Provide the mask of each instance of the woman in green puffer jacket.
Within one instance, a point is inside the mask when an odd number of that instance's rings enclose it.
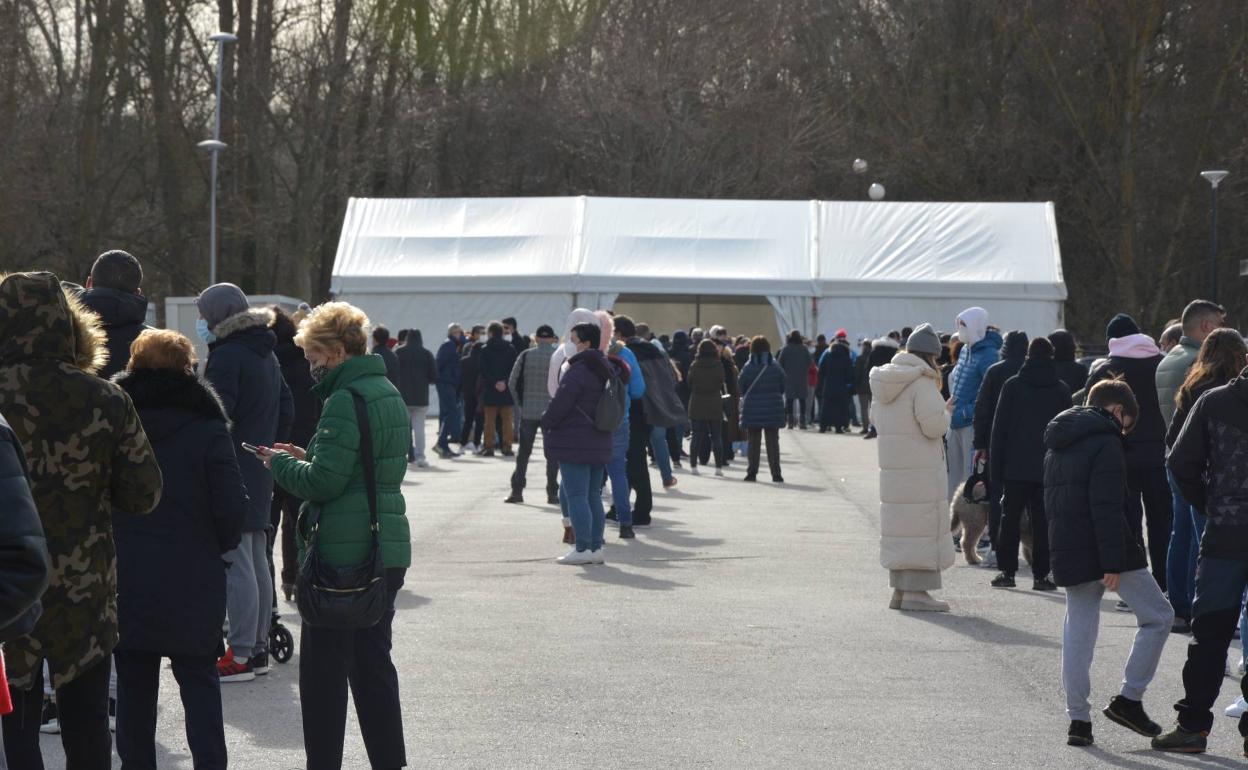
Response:
[[[295,341],[304,351],[317,384],[312,390],[324,403],[315,435],[306,449],[280,444],[262,458],[273,472],[276,483],[290,494],[305,500],[298,533],[301,562],[308,535],[305,526],[309,506],[319,506],[318,553],[335,567],[364,562],[371,543],[370,518],[363,466],[360,460],[360,433],[351,389],[358,392],[365,401],[370,425],[376,478],[380,547],[388,589],[389,611],[373,628],[339,630],[303,625],[300,646],[300,695],[308,770],[341,767],[346,718],[348,681],[353,692],[368,754],[374,767],[397,768],[406,764],[397,674],[390,656],[394,601],[411,561],[410,533],[401,488],[407,465],[410,434],[407,409],[401,395],[387,378],[385,363],[379,356],[368,354],[369,320],[361,310],[347,303],[333,302],[318,306],[300,325]]]

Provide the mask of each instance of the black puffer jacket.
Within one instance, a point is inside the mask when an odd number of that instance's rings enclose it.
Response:
[[[507,385],[518,354],[513,344],[507,342],[500,336],[486,342],[482,350],[479,361],[479,370],[481,401],[484,406],[510,406],[514,404],[510,390],[505,387],[500,393],[495,386],[499,383]]]
[[[1156,370],[1163,356],[1135,358],[1111,356],[1092,369],[1085,387],[1085,396],[1095,383],[1120,374],[1131,388],[1138,402],[1139,416],[1134,428],[1127,438],[1127,466],[1132,469],[1159,469],[1165,467],[1165,425],[1160,408],[1156,383]]]
[[[1007,381],[1002,389],[992,426],[989,454],[991,479],[998,481],[1042,482],[1044,469],[1044,430],[1053,418],[1071,407],[1071,393],[1069,387],[1059,379],[1053,360],[1044,358],[1029,358],[1024,363],[1018,374]]]
[[[1248,561],[1248,469],[1248,369],[1228,385],[1210,390],[1198,399],[1168,457],[1168,465],[1175,478],[1183,498],[1208,517],[1200,549],[1200,556]]]
[[[19,442],[4,418],[0,415],[0,510],[4,511],[0,518],[0,642],[25,635],[31,631],[41,612],[39,598],[49,584],[50,562],[41,521],[32,496],[27,474],[26,461]]]
[[[321,411],[321,400],[311,391],[315,383],[311,376],[309,364],[302,349],[293,342],[293,334],[286,336],[279,330],[275,329],[277,340],[274,352],[279,362],[281,372],[293,399],[294,415],[293,422],[290,432],[290,442],[297,446],[306,448],[314,435]]]
[[[1005,336],[1001,354],[1002,360],[988,368],[980,387],[976,400],[973,418],[973,448],[987,450],[991,442],[993,422],[1000,396],[1006,382],[1021,370],[1026,355],[1029,342],[1027,335],[1020,331],[1010,331]]]
[[[409,330],[404,344],[399,346],[395,351],[400,365],[400,391],[407,406],[429,406],[429,388],[438,380],[438,371],[433,354],[423,346],[423,340],[420,330]]]
[[[1132,533],[1125,514],[1125,492],[1126,470],[1121,427],[1111,413],[1095,407],[1076,407],[1059,414],[1045,429],[1044,498],[1047,517],[1053,581],[1060,586],[1072,586],[1101,579],[1105,573],[1119,573],[1146,568],[1147,562],[1143,551]]]
[[[115,381],[131,396],[156,455],[165,481],[165,491],[157,508],[144,517],[115,512],[114,533],[117,547],[119,648],[171,655],[222,655],[221,628],[225,618],[226,568],[221,555],[239,545],[248,500],[224,408],[211,388],[193,376],[166,370],[140,370],[120,375]]]
[[[1069,331],[1059,330],[1050,334],[1048,338],[1054,347],[1054,358],[1059,378],[1067,384],[1073,394],[1083,388],[1088,376],[1088,369],[1076,360],[1077,348],[1075,338]]]
[[[373,347],[372,353],[381,357],[385,363],[387,379],[395,386],[396,390],[401,388],[401,374],[399,361],[394,351],[385,344],[378,344]]]
[[[105,379],[125,369],[129,361],[131,345],[143,330],[150,328],[145,324],[148,302],[144,296],[112,289],[99,287],[86,290],[80,297],[81,301],[100,317],[107,339],[106,345],[110,359],[97,375]]]

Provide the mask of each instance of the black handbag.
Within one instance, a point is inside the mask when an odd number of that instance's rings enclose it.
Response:
[[[318,553],[320,506],[310,506],[305,556],[296,581],[296,603],[303,622],[310,626],[337,629],[358,629],[372,627],[380,621],[388,609],[388,594],[384,577],[384,567],[380,552],[376,484],[371,429],[363,397],[356,390],[348,388],[354,401],[360,435],[360,454],[364,472],[370,519],[371,542],[369,555],[364,562],[335,568]]]

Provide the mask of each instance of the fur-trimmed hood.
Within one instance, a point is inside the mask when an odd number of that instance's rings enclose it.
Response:
[[[219,342],[237,333],[253,328],[271,328],[275,321],[275,315],[271,309],[265,308],[251,308],[246,311],[228,317],[212,328],[213,333]]]
[[[108,361],[106,338],[99,316],[90,310],[75,296],[64,291],[58,278],[50,272],[0,274],[0,365],[8,365],[33,359],[51,359],[70,364],[90,374],[96,374]]]
[[[208,382],[196,376],[173,370],[138,369],[133,371],[120,373],[113,377],[113,381],[129,394],[136,408],[142,414],[151,410],[164,409],[174,409],[186,412],[198,417],[224,422],[229,427],[230,423],[220,398]],[[159,431],[149,424],[150,420],[144,414],[144,427],[154,440],[160,438]]]
[[[884,347],[891,348],[895,350],[900,350],[900,343],[886,335],[878,339],[877,339],[872,342],[872,347]]]

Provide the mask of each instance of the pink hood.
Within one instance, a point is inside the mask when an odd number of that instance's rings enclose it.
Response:
[[[1158,356],[1162,353],[1152,338],[1145,334],[1140,333],[1118,338],[1109,339],[1108,346],[1110,356],[1115,356],[1134,359],[1144,359]]]

